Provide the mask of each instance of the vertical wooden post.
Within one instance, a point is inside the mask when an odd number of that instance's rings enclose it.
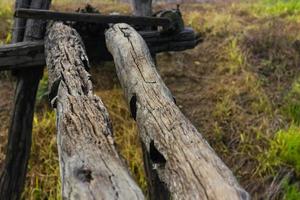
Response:
[[[152,0],[132,0],[133,12],[134,15],[139,16],[151,16],[152,14]]]
[[[15,18],[14,21],[12,37],[12,43],[22,42],[24,37],[25,28],[26,24],[26,19],[22,18]],[[15,4],[15,8],[28,8],[30,5],[31,0],[16,0]]]
[[[32,123],[34,111],[35,99],[39,81],[43,73],[43,66],[30,69],[16,71],[17,81],[15,92],[14,108],[9,131],[8,141],[4,166],[1,172],[0,181],[0,199],[15,200],[19,199],[24,187],[27,169],[27,166],[30,153],[32,129]],[[17,19],[14,24],[15,24],[13,35],[13,42],[21,41],[22,36],[24,35],[23,41],[30,41],[43,38],[45,29],[44,22],[37,20],[27,20],[26,25],[25,32],[22,30],[25,24],[24,20]],[[26,6],[30,5],[30,8],[48,9],[50,5],[51,0],[16,0],[16,7]]]

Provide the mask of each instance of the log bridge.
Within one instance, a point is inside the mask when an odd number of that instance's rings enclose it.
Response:
[[[126,200],[141,199],[163,200],[168,199],[238,200],[250,200],[249,195],[238,183],[231,171],[222,161],[190,121],[185,117],[177,106],[174,97],[161,78],[155,67],[155,53],[167,51],[180,51],[195,47],[201,40],[193,30],[184,28],[179,10],[163,11],[154,17],[149,17],[152,13],[151,0],[133,0],[134,17],[111,17],[93,14],[67,13],[56,13],[48,10],[52,0],[16,0],[16,16],[25,18],[15,18],[12,44],[0,46],[0,70],[13,70],[17,79],[14,108],[10,126],[5,162],[0,175],[0,199],[19,200],[24,186],[28,160],[30,154],[32,123],[36,92],[46,64],[49,77],[49,100],[56,112],[57,124],[57,138],[63,199],[122,199]],[[94,95],[89,69],[92,64],[101,61],[113,61],[132,116],[137,124],[144,156],[144,165],[147,177],[149,194],[145,196],[132,177],[115,147],[111,123],[107,110],[100,98]],[[96,25],[98,34],[83,34],[78,25],[66,21],[77,21],[75,16],[81,16],[79,21],[95,22],[95,18],[109,20]],[[140,25],[140,18],[146,22],[142,28],[134,25]],[[25,31],[17,27],[27,26]],[[163,25],[162,29],[156,27]],[[83,19],[88,15],[87,20]]]

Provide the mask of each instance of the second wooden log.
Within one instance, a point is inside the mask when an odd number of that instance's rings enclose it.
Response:
[[[120,81],[133,117],[137,121],[140,137],[143,145],[146,150],[144,156],[148,178],[152,188],[150,192],[151,199],[192,199],[215,200],[228,200],[249,199],[249,195],[244,189],[240,187],[235,177],[189,120],[184,116],[176,105],[173,96],[162,80],[156,70],[149,51],[145,42],[142,38],[133,28],[126,24],[116,24],[106,32],[106,43],[109,50],[113,56],[116,67],[117,74]]]

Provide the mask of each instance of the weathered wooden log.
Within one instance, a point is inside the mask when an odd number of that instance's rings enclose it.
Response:
[[[144,199],[142,192],[130,176],[115,148],[114,143],[111,125],[107,111],[99,97],[93,95],[92,84],[90,78],[90,74],[85,70],[89,68],[89,62],[85,52],[84,46],[78,33],[73,29],[61,23],[56,22],[47,29],[45,48],[46,59],[49,76],[50,97],[52,105],[56,108],[57,126],[58,148],[61,174],[63,199],[82,199],[86,200],[93,199]]]
[[[117,74],[123,89],[133,117],[137,121],[140,137],[143,145],[146,150],[145,152],[147,173],[150,178],[150,183],[153,189],[150,193],[152,199],[197,199],[224,200],[249,199],[248,193],[243,189],[239,185],[232,173],[188,119],[184,116],[176,105],[173,97],[156,70],[145,42],[142,38],[133,28],[126,24],[116,24],[105,32],[107,46],[114,58]]]
[[[43,72],[43,66],[25,70],[18,70],[17,74],[17,81],[15,93],[14,107],[9,130],[9,134],[6,155],[0,178],[0,199],[14,200],[19,199],[24,187],[28,161],[30,152],[31,144],[32,123],[34,110],[35,98],[39,82]],[[12,36],[18,41],[24,33],[24,41],[29,41],[43,38],[45,27],[43,26],[44,22],[39,21],[27,20],[26,25],[25,33],[15,32],[18,36]],[[35,8],[48,9],[50,4],[51,0],[31,0],[30,8]],[[17,5],[24,5],[30,1],[17,1]],[[15,27],[15,30],[22,30],[23,27]],[[14,24],[19,25],[24,23],[18,22]]]
[[[41,41],[23,42],[14,44],[4,45],[0,47],[0,71],[4,70],[8,70],[28,68],[28,67],[45,65],[44,45],[44,41],[40,40]],[[166,35],[162,34],[157,31],[144,31],[140,32],[140,33],[146,42],[152,54],[168,51],[180,51],[188,49],[193,48],[199,43],[199,38],[195,33],[193,29],[187,28],[178,34],[174,35]],[[108,61],[112,60],[110,53],[104,48],[99,45],[97,39],[92,39],[94,40],[89,40],[87,45],[91,48],[86,51],[90,52],[89,57],[90,61],[94,64],[98,64],[98,61]],[[99,50],[101,53],[99,56]],[[99,49],[101,47],[102,51]]]

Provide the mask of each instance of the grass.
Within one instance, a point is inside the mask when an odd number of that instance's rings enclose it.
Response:
[[[176,98],[178,104],[184,113],[196,126],[223,160],[232,170],[244,188],[252,195],[252,199],[265,199],[270,195],[275,198],[288,200],[299,199],[300,169],[300,98],[299,33],[300,17],[298,1],[261,0],[249,3],[243,2],[208,4],[183,4],[181,7],[186,24],[193,27],[204,37],[204,41],[193,50],[177,53],[167,53],[161,54],[157,57],[158,69],[164,80]],[[55,115],[44,101],[47,90],[47,73],[40,84],[37,99],[37,108],[34,120],[33,142],[32,151],[25,191],[23,195],[23,199],[60,199],[60,184],[55,135]],[[145,193],[147,193],[145,176],[142,164],[142,153],[135,123],[131,118],[114,70],[112,64],[105,64],[100,67],[96,67],[91,71],[96,94],[101,97],[109,112],[112,120],[117,149],[124,158],[132,174]],[[111,1],[100,2],[94,1],[88,1],[97,7],[103,13],[108,13],[114,10],[123,13],[130,12],[130,6]],[[54,1],[53,9],[64,10],[74,10],[84,4],[79,0],[69,6],[70,0]],[[6,19],[3,28],[8,31],[11,25],[10,14],[4,14],[0,16]],[[6,30],[0,33],[4,33],[0,40],[8,38]],[[278,186],[279,190],[269,189]],[[159,6],[174,7],[167,4]],[[7,9],[7,13],[12,12]]]
[[[254,7],[257,13],[258,14],[266,16],[294,16],[299,14],[300,12],[300,2],[297,0],[263,0],[254,6]]]
[[[1,21],[0,26],[0,45],[4,43],[9,43],[9,42],[11,38],[11,32],[7,30],[10,30],[12,26],[12,1],[8,0],[1,0],[0,3],[0,17]]]
[[[283,199],[286,200],[296,200],[300,199],[300,194],[299,185],[295,184],[290,184],[286,179],[283,183],[284,196]]]

